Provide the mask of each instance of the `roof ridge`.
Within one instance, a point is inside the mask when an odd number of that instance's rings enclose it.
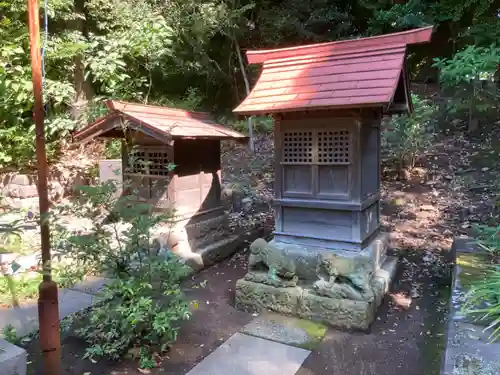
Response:
[[[106,104],[109,109],[117,110],[119,109],[114,108],[114,106],[109,107],[108,103],[119,103],[125,105],[131,105],[141,107],[155,108],[163,110],[170,110],[176,112],[182,113],[197,114],[210,117],[212,115],[208,112],[196,111],[190,111],[177,108],[174,108],[166,106],[148,104],[144,104],[132,102],[129,102],[120,100],[108,99],[107,101],[106,99]]]
[[[377,40],[381,39],[402,38],[401,43],[406,45],[409,44],[423,43],[429,40],[435,26],[426,27],[400,32],[353,39],[347,39],[336,41],[319,43],[292,47],[288,47],[275,49],[257,50],[252,51],[250,50],[246,52],[247,58],[250,64],[257,63],[262,63],[271,60],[291,57],[286,55],[291,53],[295,56],[299,57],[302,51],[306,52],[316,48],[335,46],[344,46],[347,44],[359,44],[368,43],[372,47]]]

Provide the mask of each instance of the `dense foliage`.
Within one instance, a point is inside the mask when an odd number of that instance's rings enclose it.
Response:
[[[47,32],[41,32],[44,40],[46,122],[50,156],[56,157],[67,134],[102,112],[100,98],[107,97],[209,110],[227,116],[245,94],[243,75],[248,73],[251,83],[257,73],[256,68],[240,65],[239,58],[246,48],[285,46],[403,30],[430,24],[438,26],[432,45],[411,50],[412,74],[425,78],[432,73],[432,58],[449,59],[440,61],[439,66],[448,72],[443,83],[450,82],[449,73],[458,69],[456,65],[468,64],[493,53],[500,31],[498,8],[494,0],[446,0],[372,1],[281,0],[272,2],[265,0],[175,0],[166,2],[155,0],[47,0],[47,10],[42,5],[41,14],[48,17]],[[0,168],[30,167],[34,160],[34,130],[31,112],[32,104],[26,7],[25,0],[13,0],[0,3]],[[461,105],[470,107],[470,94],[466,93]]]
[[[94,186],[84,186],[79,189],[79,195],[70,206],[60,206],[62,212],[70,213],[92,221],[92,227],[84,233],[64,230],[64,226],[53,220],[54,227],[58,227],[55,246],[59,250],[62,260],[67,259],[73,260],[65,266],[67,277],[79,276],[82,272],[108,275],[113,281],[105,286],[101,294],[102,302],[92,307],[84,323],[80,323],[77,332],[88,344],[86,356],[91,358],[106,357],[117,360],[132,349],[139,348],[140,367],[155,367],[153,353],[162,353],[177,337],[180,321],[190,317],[189,306],[180,285],[181,279],[188,274],[189,268],[170,252],[162,254],[152,246],[152,230],[160,223],[164,224],[169,222],[169,216],[151,213],[152,206],[145,203],[138,203],[130,196],[116,196],[117,185],[111,181]]]
[[[408,169],[414,168],[420,152],[426,148],[431,140],[432,136],[433,118],[436,108],[427,101],[421,98],[416,95],[412,95],[413,111],[411,114],[405,114],[390,116],[385,122],[381,141],[383,149],[388,153],[386,160],[390,160],[397,165],[398,172],[401,173]]]

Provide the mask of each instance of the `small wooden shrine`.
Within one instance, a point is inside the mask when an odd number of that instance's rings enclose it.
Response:
[[[110,100],[106,103],[110,113],[84,128],[73,136],[78,143],[86,143],[97,137],[122,139],[122,161],[123,179],[128,182],[128,193],[134,192],[136,200],[152,203],[156,210],[175,210],[176,219],[180,220],[188,218],[192,221],[198,217],[204,218],[222,215],[224,211],[221,202],[221,165],[220,140],[236,140],[245,141],[248,137],[215,123],[208,113],[192,112],[151,105],[142,105]],[[168,167],[174,165],[174,170]]]
[[[372,262],[371,272],[376,272],[385,262],[386,236],[380,233],[380,125],[383,114],[407,112],[413,110],[405,64],[408,44],[429,42],[433,27],[428,27],[404,32],[372,37],[274,50],[247,51],[249,64],[263,64],[262,73],[250,94],[233,112],[243,115],[272,115],[274,119],[275,153],[275,211],[276,227],[273,240],[268,244],[267,253],[280,252],[294,264],[291,268],[299,280],[325,279],[317,274],[318,254],[355,259],[365,258]],[[311,302],[304,317],[318,319],[337,326],[364,327],[373,318],[365,311],[372,311],[377,298],[370,300],[358,319],[333,313],[358,291],[365,287],[344,280],[359,280],[365,276],[346,274],[335,267],[327,288],[313,289],[310,295],[331,297],[327,301]],[[301,315],[301,303],[308,303],[308,297],[298,290],[297,306],[278,306],[259,297],[262,290],[270,285],[291,285],[275,282],[256,275],[250,270],[246,278],[239,281],[236,296],[237,305],[243,308],[264,308]],[[341,300],[327,313],[319,307],[337,300]],[[265,290],[268,297],[280,288]],[[368,284],[372,282],[373,274],[365,275]],[[258,245],[254,251],[261,254],[262,246]],[[267,259],[259,255],[256,259]],[[341,320],[352,319],[347,323]]]

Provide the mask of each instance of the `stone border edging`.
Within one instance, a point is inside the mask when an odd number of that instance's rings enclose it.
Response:
[[[441,362],[440,375],[498,375],[500,372],[500,343],[488,343],[486,340],[488,333],[482,332],[484,327],[472,322],[458,314],[460,307],[460,298],[462,294],[459,281],[460,267],[457,266],[457,259],[459,254],[469,254],[478,252],[470,237],[455,237],[451,249],[451,254],[453,262],[453,267],[448,317],[445,328],[444,334],[445,346]],[[461,366],[467,366],[467,370],[456,369],[457,363]]]

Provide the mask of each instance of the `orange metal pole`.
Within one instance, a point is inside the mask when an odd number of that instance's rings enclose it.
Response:
[[[42,66],[40,44],[40,25],[39,4],[38,0],[28,0],[28,9],[31,59],[34,102],[34,115],[36,134],[36,149],[38,176],[37,187],[39,198],[43,279],[39,287],[39,296],[38,303],[40,338],[40,348],[44,358],[44,375],[61,375],[61,355],[57,284],[51,279],[51,268],[50,235],[48,219],[49,205],[47,186],[48,169],[45,146],[44,119],[44,111],[42,87]]]

